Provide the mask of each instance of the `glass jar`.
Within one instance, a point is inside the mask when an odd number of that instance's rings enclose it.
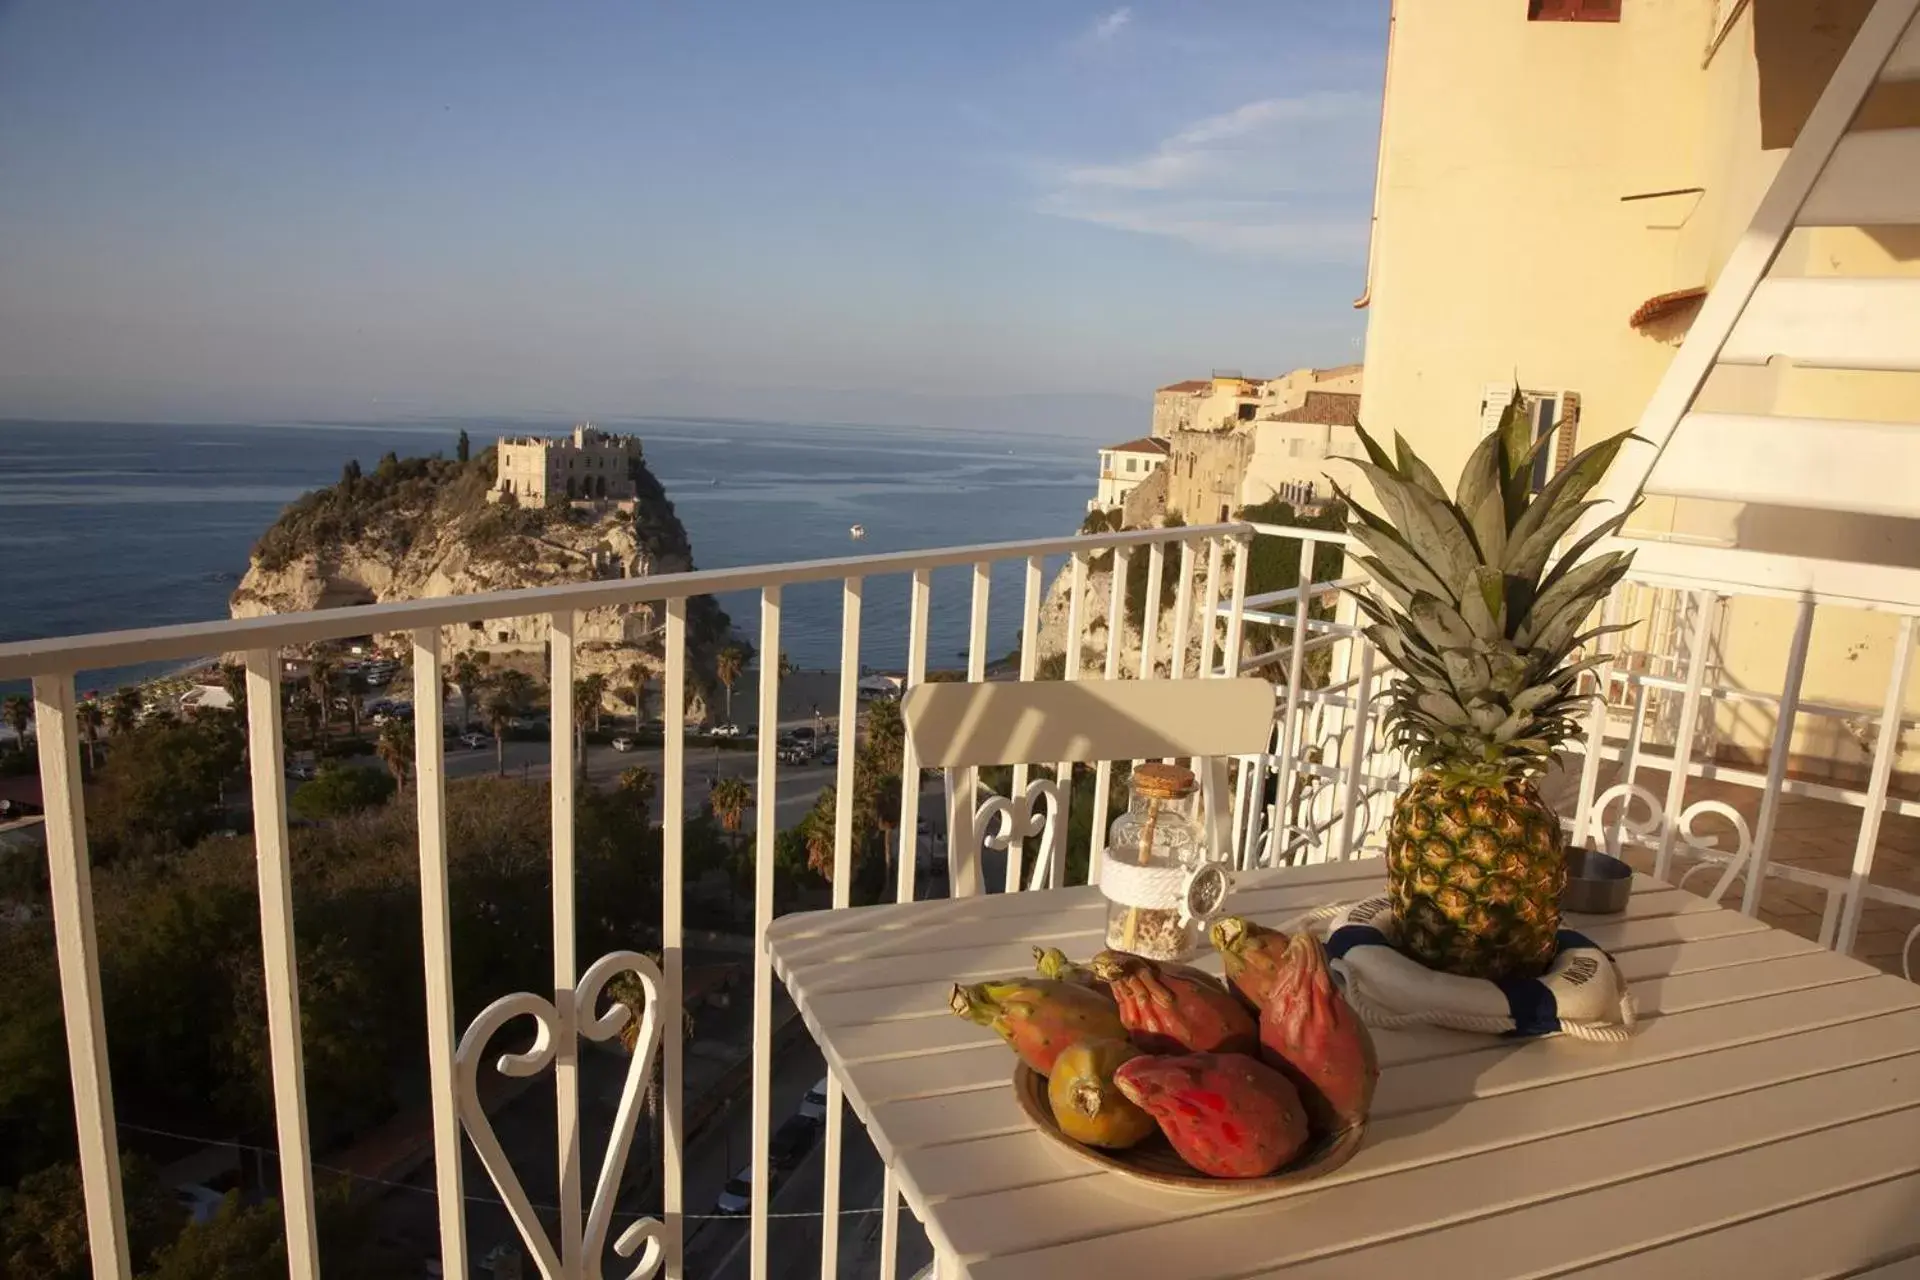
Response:
[[[1151,762],[1133,769],[1129,784],[1129,808],[1112,822],[1102,867],[1101,886],[1109,900],[1107,947],[1158,960],[1179,960],[1198,950],[1203,923],[1182,910],[1187,873],[1204,856],[1199,830],[1190,812],[1197,787],[1195,776],[1189,769]]]

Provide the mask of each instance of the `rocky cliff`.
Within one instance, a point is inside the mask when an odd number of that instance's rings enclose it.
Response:
[[[367,474],[351,463],[338,484],[308,493],[291,505],[255,544],[247,571],[230,600],[231,614],[241,617],[683,571],[694,567],[689,539],[662,487],[642,465],[638,499],[630,503],[536,509],[486,501],[495,471],[492,449],[465,463],[438,458],[398,459],[389,455]],[[644,605],[590,610],[577,633],[582,671],[625,671],[637,657],[655,664],[663,611]],[[442,633],[445,651],[539,651],[548,637],[545,616],[526,616],[451,626]],[[702,651],[725,637],[727,618],[710,599],[689,603],[689,640]]]

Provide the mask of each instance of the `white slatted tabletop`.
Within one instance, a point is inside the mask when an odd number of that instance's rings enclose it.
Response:
[[[1033,945],[1056,945],[1081,960],[1103,945],[1104,901],[1087,888],[806,913],[776,920],[768,937],[774,966],[933,1242],[944,1279],[1025,1280],[1419,1276],[1426,1280],[1563,1275],[1776,1278],[1920,1274],[1920,1270],[1920,988],[1642,876],[1624,915],[1568,919],[1616,957],[1638,997],[1643,1021],[1624,1047],[1561,1040],[1511,1042],[1450,1031],[1375,1032],[1383,1070],[1365,1147],[1342,1170],[1304,1187],[1247,1196],[1178,1194],[1147,1188],[1081,1161],[1030,1129],[1009,1087],[1014,1057],[994,1034],[947,1012],[951,983],[1030,972]],[[1382,883],[1383,863],[1372,860],[1244,875],[1231,910],[1274,925],[1316,904],[1365,897]]]

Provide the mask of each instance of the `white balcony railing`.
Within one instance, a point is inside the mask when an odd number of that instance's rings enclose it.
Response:
[[[925,680],[934,570],[971,570],[968,677],[984,679],[994,564],[1024,567],[1019,679],[1034,680],[1048,556],[1068,558],[1065,679],[1084,679],[1081,636],[1123,612],[1131,557],[1147,556],[1146,599],[1155,603],[1174,574],[1170,637],[1156,608],[1144,609],[1137,649],[1125,651],[1126,626],[1107,626],[1101,680],[1269,672],[1285,690],[1270,753],[1237,762],[1231,858],[1239,867],[1340,859],[1380,845],[1405,765],[1382,741],[1379,690],[1388,672],[1359,631],[1340,576],[1314,581],[1319,552],[1348,540],[1325,531],[1235,523],[693,573],[0,645],[0,680],[32,679],[46,820],[50,894],[94,1274],[125,1278],[131,1271],[94,921],[75,696],[77,671],[242,652],[280,1195],[292,1275],[321,1274],[302,1047],[279,685],[283,650],[373,633],[407,635],[413,655],[421,923],[440,1259],[447,1277],[473,1276],[461,1134],[469,1138],[542,1276],[599,1277],[608,1251],[627,1259],[619,1274],[683,1276],[688,1222],[683,1023],[688,598],[750,589],[760,594],[759,654],[780,653],[783,587],[831,581],[842,586],[837,795],[854,794],[864,584],[890,574],[911,579],[906,684]],[[592,607],[661,605],[665,614],[660,963],[621,949],[580,968],[577,955],[572,698],[553,697],[551,741],[552,993],[504,992],[457,1034],[450,921],[441,627],[543,613],[551,621],[551,688],[574,687],[576,616]],[[1890,796],[1915,621],[1903,616],[1864,788],[1787,778],[1785,762],[1797,717],[1859,714],[1799,700],[1814,609],[1853,603],[1808,601],[1777,695],[1709,682],[1708,643],[1725,599],[1709,591],[1695,602],[1688,659],[1678,668],[1622,652],[1597,674],[1598,700],[1567,825],[1613,847],[1644,846],[1666,874],[1678,859],[1721,868],[1716,897],[1744,875],[1749,914],[1769,879],[1786,878],[1827,893],[1822,942],[1851,947],[1866,902],[1920,909],[1920,896],[1870,880],[1883,814],[1920,818],[1920,803]],[[779,662],[760,662],[753,892],[750,1275],[768,1276],[774,982],[761,941],[774,915]],[[494,1032],[524,1018],[536,1029],[529,1048],[497,1058],[504,1075],[555,1074],[558,1140],[558,1212],[537,1209],[523,1189],[481,1104],[482,1055]],[[630,972],[649,997],[608,1146],[588,1187],[580,1124],[580,1038],[605,1042],[623,1030],[624,1005],[596,1016],[608,981]],[[1646,750],[1649,698],[1677,698],[1671,741],[1696,745],[1703,716],[1738,699],[1774,708],[1778,724],[1767,771],[1745,771],[1683,750],[1684,768]],[[1779,804],[1790,796],[1837,804],[1858,813],[1857,854],[1846,876],[1794,867],[1774,845]],[[617,1230],[615,1205],[656,1057],[661,1075],[660,1211]],[[840,1274],[842,1207],[843,1107],[837,1084],[830,1087],[823,1155],[820,1275]],[[1302,588],[1248,597],[1249,560],[1257,538],[1297,539]],[[850,905],[854,806],[839,803],[834,818],[832,907]],[[889,1176],[881,1194],[881,1275],[893,1275],[900,1201]],[[898,831],[916,833],[922,793],[910,743],[904,752]],[[1724,798],[1685,803],[1691,779],[1748,789],[1759,810],[1753,822]],[[1110,769],[1094,769],[1092,846],[1103,842]],[[1739,836],[1731,849],[1694,830],[1703,815],[1726,821]],[[1105,601],[1091,598],[1093,560],[1114,557]],[[898,857],[897,897],[915,896],[915,856]],[[1639,783],[1649,767],[1669,773],[1664,798]]]

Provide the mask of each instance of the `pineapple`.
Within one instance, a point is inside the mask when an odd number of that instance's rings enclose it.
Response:
[[[1433,472],[1396,436],[1394,457],[1361,430],[1369,462],[1356,464],[1370,481],[1385,517],[1346,499],[1373,589],[1355,596],[1372,623],[1364,632],[1402,674],[1386,695],[1388,736],[1419,772],[1396,801],[1388,839],[1389,882],[1401,949],[1432,969],[1489,979],[1538,974],[1554,956],[1565,864],[1560,822],[1535,785],[1562,743],[1577,731],[1577,676],[1599,659],[1571,660],[1573,654],[1605,629],[1584,629],[1595,607],[1627,571],[1632,553],[1612,552],[1584,559],[1599,540],[1619,530],[1627,512],[1599,524],[1548,566],[1555,545],[1595,503],[1584,501],[1628,436],[1614,437],[1580,452],[1536,497],[1530,482],[1538,450],[1518,389],[1500,424],[1472,453],[1451,501]]]

